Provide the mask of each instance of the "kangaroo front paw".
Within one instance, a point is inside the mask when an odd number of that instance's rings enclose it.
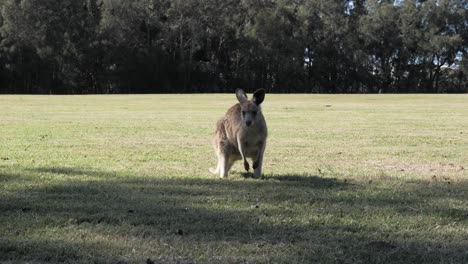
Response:
[[[246,161],[244,161],[244,167],[246,171],[249,171],[250,170],[250,166],[248,162]]]

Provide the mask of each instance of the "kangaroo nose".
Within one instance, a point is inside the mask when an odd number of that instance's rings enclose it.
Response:
[[[250,121],[246,121],[246,125],[249,126],[253,123]]]

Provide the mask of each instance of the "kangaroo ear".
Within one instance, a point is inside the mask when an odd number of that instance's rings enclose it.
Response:
[[[260,105],[264,100],[266,91],[264,90],[266,89],[259,89],[254,92],[252,100],[256,105]]]
[[[241,103],[247,100],[248,98],[246,94],[242,89],[238,88],[237,90],[236,88],[236,96],[239,102]]]

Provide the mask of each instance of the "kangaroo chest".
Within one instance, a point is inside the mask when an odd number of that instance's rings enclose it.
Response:
[[[245,133],[240,139],[242,146],[241,146],[244,152],[247,156],[255,156],[259,153],[258,152],[264,143],[265,139],[265,136],[261,133]]]

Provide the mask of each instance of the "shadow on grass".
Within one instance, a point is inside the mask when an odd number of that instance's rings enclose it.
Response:
[[[318,175],[302,174],[268,174],[270,175],[265,175],[259,180],[276,182],[280,182],[286,184],[290,184],[303,186],[307,186],[313,188],[319,189],[324,188],[343,188],[352,185],[346,181],[341,181],[335,178],[316,176]],[[244,179],[256,179],[252,172],[237,172],[237,174],[241,175]]]
[[[10,174],[6,173],[1,173],[0,171],[0,183],[5,182],[13,181],[17,181],[22,177],[19,175]]]
[[[94,170],[81,168],[69,167],[51,167],[43,168],[45,167],[40,167],[38,168],[29,169],[29,171],[39,173],[45,173],[60,174],[72,176],[81,176],[85,175],[99,177],[105,177],[114,176],[117,174],[113,172],[98,171]]]
[[[159,259],[165,256],[163,263],[178,263],[172,256],[181,256],[202,262],[338,262],[342,263],[371,262],[404,262],[421,263],[464,260],[466,243],[454,240],[437,242],[437,237],[432,238],[428,234],[427,240],[402,240],[388,234],[397,231],[400,226],[382,229],[381,225],[390,225],[382,220],[368,221],[375,214],[383,214],[388,221],[399,220],[394,214],[398,212],[403,220],[409,220],[415,213],[405,208],[419,208],[426,214],[439,213],[443,216],[446,212],[429,206],[415,196],[402,196],[395,200],[388,193],[367,195],[365,187],[332,178],[309,175],[268,175],[262,180],[232,180],[185,178],[166,178],[146,177],[74,168],[55,168],[29,169],[31,185],[13,192],[0,193],[0,220],[7,228],[1,236],[8,237],[0,240],[0,260],[7,261],[68,262],[141,262],[148,258]],[[70,180],[52,181],[49,185],[31,177],[40,173],[44,173],[70,176]],[[10,182],[21,176],[14,174],[0,174]],[[96,180],[79,180],[84,175],[96,177]],[[106,237],[106,241],[100,242],[88,237]],[[133,247],[138,247],[138,254],[126,253]],[[434,191],[427,188],[421,193],[428,194]],[[223,251],[223,247],[231,248],[231,253]],[[457,217],[463,216],[463,212],[455,211]],[[212,255],[205,253],[218,248]],[[241,250],[232,252],[232,247]],[[363,210],[364,205],[371,209]],[[447,209],[453,214],[453,209]]]
[[[287,183],[291,183],[314,188],[338,188],[350,186],[350,183],[343,181],[341,181],[335,178],[330,178],[322,177],[314,175],[270,175],[263,178],[266,180],[272,180]]]

